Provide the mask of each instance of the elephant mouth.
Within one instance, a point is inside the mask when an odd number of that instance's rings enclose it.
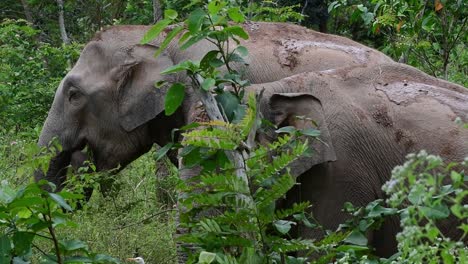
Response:
[[[94,157],[93,152],[90,147],[87,141],[85,140],[81,140],[76,146],[71,149],[70,154],[70,164],[76,172],[77,171],[81,168],[85,168],[88,167],[88,172],[89,170],[89,166],[92,162],[92,164],[96,165],[96,161]]]

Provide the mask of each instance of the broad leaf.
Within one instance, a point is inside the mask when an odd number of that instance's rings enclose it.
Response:
[[[276,130],[275,133],[285,133],[292,134],[296,133],[297,129],[293,126],[284,126],[286,127],[282,127]]]
[[[191,33],[196,33],[200,28],[202,24],[203,20],[203,19],[206,15],[206,13],[200,8],[198,8],[191,12],[191,13],[187,20],[188,28]]]
[[[355,245],[364,246],[368,245],[367,244],[367,239],[362,233],[357,230],[353,230],[344,241],[345,242]]]
[[[445,204],[441,204],[430,207],[424,206],[422,206],[418,207],[427,218],[435,220],[438,219],[443,219],[448,217],[450,213],[449,209],[448,208]]]
[[[169,143],[167,144],[163,147],[159,149],[156,153],[155,158],[156,156],[156,161],[158,161],[162,159],[172,147],[175,144],[173,143]]]
[[[225,6],[227,2],[223,2],[216,0],[212,0],[208,5],[208,10],[211,16],[212,15],[217,15],[220,10]]]
[[[211,50],[204,56],[200,62],[200,68],[204,70],[209,69],[207,68],[213,67],[211,64],[211,63],[213,60],[217,60],[217,55],[218,57],[219,51],[217,50]]]
[[[241,26],[235,25],[236,26],[227,27],[225,30],[233,34],[234,35],[238,36],[243,39],[246,40],[250,37],[248,35],[245,31]]]
[[[279,220],[273,223],[276,229],[282,234],[286,234],[290,231],[291,227],[291,225],[295,225],[296,223],[291,221]]]
[[[159,21],[145,34],[140,43],[142,44],[146,44],[153,40],[154,39],[161,33],[163,29],[167,27],[172,21],[168,19],[164,19]]]
[[[166,37],[162,43],[159,48],[155,53],[154,57],[158,57],[162,52],[169,44],[183,29],[182,25],[178,27],[174,28]]]
[[[172,9],[166,9],[164,13],[164,17],[167,19],[171,19],[172,20],[176,19],[178,15],[176,11]]]
[[[59,195],[54,193],[49,193],[49,196],[63,208],[66,210],[70,211],[74,211],[73,210],[70,205],[68,205],[64,199]]]
[[[228,10],[228,15],[234,22],[239,23],[243,23],[244,21],[244,16],[240,11],[239,7],[233,7]]]
[[[185,95],[185,86],[180,83],[174,83],[169,89],[165,98],[165,112],[166,116],[172,115],[178,108],[182,103]]]
[[[240,103],[238,98],[233,94],[230,92],[224,92],[216,96],[216,100],[222,107],[229,121],[233,121],[234,113],[238,107]]]
[[[4,235],[0,237],[0,263],[10,263],[11,257],[12,259],[11,250],[11,244],[10,239],[6,236],[8,235]]]
[[[15,232],[13,236],[14,250],[15,254],[18,256],[23,256],[29,253],[31,249],[31,245],[35,235],[34,233],[24,232]]]
[[[199,262],[197,263],[204,264],[208,264],[212,263],[215,259],[216,258],[216,254],[214,253],[203,251],[202,251],[199,256]]]
[[[239,55],[243,56],[247,56],[248,55],[248,51],[246,47],[241,45],[237,47],[236,50],[237,51]]]
[[[201,85],[201,88],[206,91],[209,91],[211,87],[212,88],[215,84],[215,80],[211,78],[206,78],[208,79],[205,79]]]
[[[189,61],[184,61],[180,63],[169,67],[162,71],[161,70],[161,74],[170,74],[182,71],[189,70],[190,68]]]
[[[83,250],[87,251],[88,249],[88,248],[87,244],[82,241],[78,240],[67,240],[65,241],[61,241],[59,242],[61,247],[66,251],[72,251]]]
[[[316,137],[320,136],[321,132],[319,130],[311,128],[308,128],[300,130],[300,133],[307,136]]]

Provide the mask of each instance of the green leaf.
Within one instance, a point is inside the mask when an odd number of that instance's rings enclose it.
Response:
[[[11,202],[15,199],[16,193],[14,189],[12,188],[7,184],[3,184],[1,185],[0,186],[0,202],[5,204],[9,204]]]
[[[73,210],[60,195],[53,193],[49,193],[49,196],[63,208],[66,210],[70,211],[74,211]]]
[[[205,55],[200,62],[200,68],[204,70],[209,69],[207,68],[213,67],[211,64],[212,61],[217,59],[217,57],[220,51],[216,50],[212,50],[205,54]]]
[[[10,240],[7,235],[4,235],[0,237],[0,263],[10,263],[12,256],[11,248],[11,244]]]
[[[445,204],[439,204],[431,207],[423,206],[419,206],[419,208],[421,211],[427,218],[435,220],[438,219],[443,219],[448,217],[450,213],[450,212],[448,208]]]
[[[216,254],[214,253],[203,251],[202,251],[199,256],[199,260],[198,263],[203,264],[208,264],[212,263],[215,259],[216,258]]]
[[[450,174],[452,181],[456,183],[461,181],[462,179],[462,175],[459,173],[455,171],[451,171],[451,176]]]
[[[236,62],[245,63],[245,61],[241,56],[236,53],[231,53],[228,58],[228,61],[231,62]]]
[[[171,20],[167,19],[163,19],[163,20],[158,21],[144,36],[141,41],[140,44],[146,44],[150,42],[158,36],[162,31],[165,28],[171,23]]]
[[[216,0],[212,0],[208,5],[208,10],[211,16],[212,15],[217,15],[220,10],[225,6],[227,2],[223,2]]]
[[[250,264],[259,263],[265,263],[262,257],[256,252],[255,248],[249,247],[245,247],[243,251],[241,257],[240,255],[239,263],[246,263]],[[293,263],[287,262],[288,264],[292,264]]]
[[[204,11],[200,8],[198,8],[196,9],[190,13],[190,15],[187,20],[187,21],[189,32],[194,33],[196,33],[200,28],[204,18],[206,15],[205,11]]]
[[[174,143],[169,143],[167,144],[163,147],[159,149],[158,150],[156,153],[155,158],[156,156],[156,161],[158,161],[162,159],[172,147],[173,147]]]
[[[303,135],[314,137],[316,137],[320,136],[321,132],[319,130],[312,128],[308,128],[300,130],[300,133]]]
[[[163,80],[161,80],[156,82],[155,82],[154,86],[156,87],[154,88],[160,88],[164,86],[166,83],[167,85],[167,81]]]
[[[340,245],[336,250],[340,252],[345,252],[350,250],[355,251],[365,251],[369,250],[369,248],[365,246],[349,245]]]
[[[250,37],[248,35],[245,31],[241,26],[236,25],[234,26],[233,26],[225,28],[225,30],[236,36],[238,36],[243,39],[246,40]]]
[[[244,57],[248,55],[248,51],[246,47],[241,45],[239,46],[235,49],[239,54],[239,55],[244,56]]]
[[[290,231],[291,227],[291,225],[295,225],[297,223],[290,221],[282,220],[278,220],[273,223],[276,229],[282,234],[286,234]]]
[[[309,228],[313,228],[317,227],[317,225],[310,222],[309,220],[304,213],[304,212],[299,213],[301,214],[294,214],[293,216],[297,221],[301,221],[305,226]]]
[[[353,230],[346,238],[344,241],[345,242],[355,245],[364,246],[368,245],[367,244],[367,239],[362,233],[357,230]]]
[[[159,48],[155,53],[154,57],[158,57],[162,52],[169,44],[183,29],[183,27],[181,26],[175,28],[169,33],[161,44]]]
[[[443,261],[444,264],[451,264],[455,263],[455,260],[453,254],[448,250],[450,249],[444,249],[441,253],[441,254]]]
[[[199,32],[199,33],[195,35],[190,37],[186,42],[182,44],[180,48],[183,50],[187,49],[188,48],[198,42],[204,39],[208,33],[206,32]]]
[[[32,242],[35,236],[35,234],[34,233],[24,232],[15,232],[13,236],[14,251],[17,256],[23,256],[29,253],[30,253],[31,247]]]
[[[233,7],[228,9],[228,15],[234,22],[239,23],[243,23],[244,21],[244,16],[240,11],[239,7]]]
[[[32,216],[32,212],[28,209],[27,208],[23,208],[16,213],[16,214],[18,218],[22,219],[26,219],[31,217]]]
[[[165,98],[165,112],[166,116],[172,115],[178,108],[182,103],[185,95],[185,88],[183,84],[179,83],[174,83],[169,89]]]
[[[177,18],[178,15],[176,11],[172,9],[166,9],[164,13],[164,15],[165,19],[169,19],[173,20]]]
[[[190,68],[189,61],[184,61],[180,63],[169,67],[162,71],[161,70],[161,74],[170,74],[182,71],[189,70]]]
[[[230,92],[224,92],[220,94],[219,94],[215,97],[216,101],[221,105],[229,121],[233,121],[234,114],[240,103],[239,99],[233,94]]]
[[[284,126],[286,127],[282,127],[276,130],[275,133],[282,133],[295,134],[297,130],[294,126]]]
[[[213,87],[215,84],[216,83],[214,79],[210,78],[206,78],[208,79],[205,79],[201,85],[201,88],[206,91],[209,91],[211,87]]]
[[[87,251],[88,249],[88,247],[86,243],[82,241],[74,239],[74,240],[59,241],[61,247],[66,251],[73,251],[82,250]]]

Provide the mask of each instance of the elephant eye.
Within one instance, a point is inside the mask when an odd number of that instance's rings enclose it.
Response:
[[[71,103],[78,101],[81,96],[81,92],[74,88],[72,88],[69,90],[68,97],[69,102],[73,102]]]

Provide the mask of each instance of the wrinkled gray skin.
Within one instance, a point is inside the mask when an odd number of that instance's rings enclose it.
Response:
[[[53,182],[60,188],[64,180],[65,167],[69,164],[71,155],[87,146],[93,152],[93,158],[98,170],[108,170],[118,166],[122,168],[142,154],[148,151],[153,143],[164,145],[169,141],[171,129],[187,122],[182,108],[175,116],[167,117],[163,113],[165,89],[159,90],[154,89],[154,82],[163,79],[174,81],[185,81],[184,76],[161,76],[160,71],[187,59],[199,60],[208,51],[215,48],[207,42],[202,42],[185,51],[180,51],[175,44],[170,45],[165,53],[154,59],[153,55],[161,39],[147,45],[138,45],[140,40],[150,27],[146,26],[116,26],[100,32],[85,47],[77,63],[61,82],[39,139],[39,145],[44,146],[57,136],[64,150],[52,160],[46,179]],[[248,48],[250,54],[247,60],[251,65],[247,68],[237,65],[239,70],[253,83],[263,83],[273,81],[302,72],[334,69],[351,66],[387,62],[392,62],[389,58],[381,53],[345,38],[319,33],[298,26],[278,23],[252,23],[244,25],[251,38],[242,44]],[[37,178],[45,177],[38,172]],[[184,104],[190,104],[189,97]]]
[[[261,104],[263,115],[279,126],[293,125],[299,127],[308,126],[294,116],[308,116],[319,124],[324,144],[317,142],[312,143],[317,153],[311,158],[305,158],[293,164],[293,171],[301,185],[289,193],[286,200],[289,204],[299,198],[312,201],[314,216],[327,228],[333,229],[347,218],[341,211],[345,200],[359,206],[384,197],[380,187],[390,176],[391,168],[402,163],[406,154],[423,149],[452,161],[461,161],[468,153],[468,134],[452,121],[458,116],[467,121],[467,91],[462,87],[433,78],[411,67],[394,63],[386,56],[347,39],[318,33],[293,25],[266,23],[245,25],[252,39],[242,44],[248,47],[250,67],[242,70],[254,85],[248,88],[256,91],[266,88]],[[157,44],[141,46],[137,44],[148,27],[138,26],[112,27],[101,33],[86,46],[78,62],[60,84],[38,144],[45,145],[57,135],[64,149],[52,162],[46,178],[61,186],[64,180],[60,172],[70,161],[70,156],[88,145],[98,170],[105,170],[126,165],[150,149],[153,143],[164,145],[169,142],[171,130],[197,118],[197,99],[188,95],[182,107],[170,118],[162,113],[165,90],[154,90],[153,81],[165,79],[184,81],[184,76],[162,77],[159,71],[188,58],[199,58],[210,48],[206,42],[182,53],[173,45],[158,60],[151,57]],[[368,235],[380,256],[387,256],[395,251],[394,235],[398,227],[397,221],[389,220],[382,229]],[[182,170],[181,177],[185,179],[193,176],[194,170]],[[308,230],[300,230],[304,237],[317,237]],[[262,142],[271,140],[270,136],[260,136]]]

